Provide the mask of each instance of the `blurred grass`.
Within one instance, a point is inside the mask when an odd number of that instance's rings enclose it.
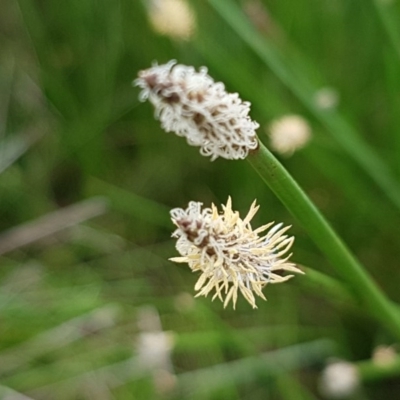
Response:
[[[35,399],[54,399],[54,389],[65,399],[237,398],[305,399],[321,398],[316,388],[319,373],[329,354],[355,361],[369,359],[375,345],[392,340],[347,301],[331,301],[345,290],[329,280],[330,268],[301,229],[293,225],[295,261],[326,274],[315,280],[300,277],[282,286],[266,287],[267,300],[255,312],[241,300],[235,312],[205,298],[190,300],[196,278],[185,266],[176,266],[166,260],[175,254],[168,208],[185,206],[190,200],[221,203],[231,194],[235,208],[244,213],[255,197],[262,206],[254,225],[273,220],[293,224],[291,217],[244,162],[217,161],[212,164],[180,138],[162,131],[149,104],[140,104],[131,83],[140,69],[173,59],[185,64],[208,66],[211,75],[252,103],[252,116],[262,124],[258,134],[266,144],[265,126],[273,119],[289,113],[303,114],[313,128],[313,139],[307,148],[282,161],[391,297],[400,302],[400,278],[397,272],[398,241],[399,133],[400,82],[397,33],[400,15],[399,2],[384,3],[374,2],[300,0],[296,3],[261,0],[190,2],[196,11],[197,34],[187,42],[156,34],[147,20],[145,1],[119,0],[53,2],[48,0],[5,0],[0,6],[0,229],[4,234],[21,225],[99,194],[109,199],[108,213],[0,256],[0,359],[15,360],[0,367],[0,384]],[[158,309],[163,330],[176,332],[175,346],[171,357],[178,384],[189,389],[170,393],[139,367],[140,377],[131,361],[139,355],[135,341],[142,330],[137,325],[141,308],[150,304]],[[324,85],[335,88],[341,99],[336,111],[320,111],[313,102],[313,94]],[[367,385],[361,398],[397,398],[399,379]],[[320,352],[306,367],[291,349],[317,345],[322,338],[331,341],[333,350]],[[111,322],[96,329],[79,324],[111,305],[118,310]],[[262,362],[261,353],[288,354],[294,366],[279,372],[271,361]],[[64,336],[68,326],[80,333],[69,341]],[[206,390],[196,394],[193,388],[194,376]],[[320,289],[317,282],[326,282],[333,292]],[[378,376],[366,366],[368,381]],[[232,365],[241,381],[231,379]],[[249,7],[256,7],[258,20],[249,11]],[[46,347],[42,338],[53,334]],[[233,27],[226,21],[237,17]],[[213,388],[211,378],[219,382]]]

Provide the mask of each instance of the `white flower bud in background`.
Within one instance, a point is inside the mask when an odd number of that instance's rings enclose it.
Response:
[[[138,335],[137,342],[137,347],[138,357],[142,366],[151,369],[164,369],[169,370],[170,360],[170,355],[174,342],[174,337],[172,333],[162,331],[156,332],[152,332],[143,332]]]
[[[156,65],[139,73],[139,78],[133,82],[141,88],[140,100],[144,101],[148,99],[155,108],[155,115],[161,122],[162,128],[168,132],[172,132],[185,137],[189,145],[200,147],[200,153],[205,156],[210,156],[212,161],[219,157],[230,159],[244,159],[249,151],[257,148],[258,142],[255,131],[260,126],[249,118],[250,103],[242,101],[237,93],[227,93],[223,84],[219,82],[217,83],[207,74],[207,70],[204,66],[197,72],[193,67],[177,64],[173,61],[163,65]]]
[[[397,359],[397,353],[394,347],[392,346],[378,345],[374,350],[372,356],[372,360],[374,364],[383,367],[387,367],[393,364]]]
[[[276,120],[272,121],[268,128],[270,139],[270,145],[271,149],[284,156],[289,156],[306,145],[311,137],[311,129],[307,121],[303,117],[296,115],[286,115]]]
[[[282,276],[279,271],[286,271],[302,273],[293,263],[287,262],[291,255],[285,255],[293,244],[294,238],[285,234],[290,227],[284,227],[280,224],[269,223],[254,230],[249,223],[259,208],[254,202],[245,218],[241,219],[238,212],[233,210],[230,197],[226,205],[222,207],[223,213],[219,214],[217,208],[213,205],[209,208],[201,208],[202,204],[197,202],[191,202],[186,210],[179,208],[171,210],[172,221],[178,228],[172,235],[177,238],[176,248],[182,257],[170,258],[174,262],[187,263],[193,272],[200,271],[201,274],[195,286],[197,296],[206,296],[215,289],[213,300],[217,297],[224,303],[225,308],[231,300],[235,309],[239,290],[253,308],[257,308],[253,292],[265,300],[262,290],[267,283],[280,283],[289,280],[293,275]],[[263,237],[259,235],[263,231],[268,231]]]
[[[327,110],[336,108],[339,102],[339,93],[333,88],[327,87],[323,87],[315,92],[314,97],[314,101],[315,105],[319,107],[321,109]]]
[[[195,303],[192,295],[186,292],[185,292],[178,294],[174,299],[174,305],[176,310],[181,313],[184,312],[188,312],[193,310],[195,306]]]
[[[189,6],[186,0],[149,0],[145,3],[147,4],[149,20],[154,30],[155,31],[163,35],[169,36],[176,39],[189,39],[193,34],[195,30],[195,20],[193,11]]]
[[[323,371],[320,380],[320,391],[325,397],[333,399],[340,399],[349,397],[359,389],[360,385],[360,377],[357,369],[352,363],[344,361],[335,361],[328,365]]]
[[[138,363],[141,368],[149,372],[153,379],[156,390],[161,393],[165,393],[171,391],[176,384],[176,378],[174,374],[171,358],[171,354],[174,346],[174,333],[163,331],[160,318],[157,310],[151,306],[144,306],[139,309],[137,320],[138,327],[140,331],[137,336],[136,341],[136,347]]]

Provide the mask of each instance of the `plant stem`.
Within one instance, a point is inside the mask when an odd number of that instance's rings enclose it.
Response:
[[[165,206],[146,198],[95,177],[91,177],[88,181],[86,187],[86,196],[95,196],[101,194],[107,197],[110,202],[110,207],[118,211],[161,227],[169,229],[171,228],[171,222],[169,216],[169,209]]]
[[[400,358],[396,357],[393,361],[388,363],[384,365],[380,365],[373,361],[372,360],[362,361],[355,364],[361,376],[362,380],[366,382],[379,381],[383,379],[397,377],[400,375]]]
[[[372,0],[372,2],[377,14],[383,29],[387,37],[389,43],[400,61],[400,49],[399,36],[396,30],[396,21],[392,17],[393,9],[385,2],[378,0]]]
[[[367,309],[390,330],[395,337],[400,341],[400,315],[390,301],[378,287],[372,279],[331,227],[293,178],[265,146],[260,142],[259,148],[250,154],[247,159],[271,189],[293,215],[302,225],[320,249]]]
[[[344,304],[347,306],[359,306],[356,303],[353,295],[343,283],[332,277],[306,266],[297,264],[297,265],[306,275],[308,279],[302,280],[303,279],[297,280],[294,283],[312,292],[321,294],[321,291],[327,299],[335,304]]]

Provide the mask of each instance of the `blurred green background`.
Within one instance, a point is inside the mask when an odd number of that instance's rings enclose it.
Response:
[[[174,228],[169,219],[169,208],[184,207],[192,200],[219,205],[232,195],[234,208],[244,215],[255,198],[261,206],[253,226],[274,221],[292,225],[294,261],[334,277],[333,271],[303,231],[245,161],[207,160],[181,138],[162,131],[150,103],[140,103],[132,82],[139,70],[174,59],[183,64],[208,67],[211,76],[252,104],[252,117],[260,123],[259,136],[268,146],[267,125],[286,114],[301,114],[309,123],[313,136],[307,147],[281,160],[386,292],[394,300],[400,301],[398,262],[399,208],[390,193],[400,182],[400,39],[400,4],[394,0],[309,0],[287,1],[265,0],[191,1],[193,29],[183,38],[158,29],[149,15],[162,7],[163,0],[73,0],[65,1],[3,0],[0,5],[0,268],[0,397],[6,399],[279,399],[318,399],[320,373],[330,356],[356,362],[369,359],[378,344],[392,344],[392,338],[360,311],[303,276],[264,290],[268,302],[259,302],[255,311],[241,298],[235,311],[207,298],[192,299],[196,278],[187,267],[167,261],[177,254],[170,236]],[[373,383],[366,382],[353,398],[362,399],[400,399],[400,381],[394,378]],[[316,95],[327,88],[339,99],[328,108],[318,103]],[[171,26],[179,25],[186,16],[163,10],[161,19],[180,17]],[[388,171],[390,183],[382,177]]]

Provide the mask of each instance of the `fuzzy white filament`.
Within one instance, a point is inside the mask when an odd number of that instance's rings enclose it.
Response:
[[[198,296],[206,296],[215,289],[214,300],[217,296],[224,304],[225,308],[231,299],[235,308],[239,290],[253,308],[257,308],[253,292],[265,300],[262,289],[267,283],[279,283],[290,279],[293,275],[281,276],[277,271],[288,271],[302,273],[296,266],[288,261],[291,254],[285,256],[295,239],[285,234],[290,227],[282,227],[282,224],[275,225],[271,223],[254,230],[249,223],[259,208],[254,201],[245,219],[241,219],[238,212],[233,210],[230,197],[226,206],[222,206],[223,213],[219,214],[217,208],[213,205],[209,208],[201,209],[202,203],[190,202],[187,209],[176,208],[171,211],[172,222],[178,227],[172,236],[178,238],[176,248],[182,257],[170,258],[174,262],[187,263],[193,272],[200,270],[201,274],[195,286]],[[269,231],[263,236],[258,235],[267,230]]]
[[[257,148],[258,142],[255,131],[260,125],[249,118],[250,103],[242,101],[237,93],[227,93],[223,84],[215,81],[209,76],[205,67],[200,68],[198,73],[193,67],[177,64],[174,60],[168,63],[163,65],[156,65],[139,73],[139,78],[133,82],[142,89],[140,96],[141,101],[149,100],[155,108],[155,115],[161,122],[162,127],[168,132],[173,132],[186,138],[189,145],[200,147],[200,153],[205,156],[210,156],[212,161],[219,157],[230,159],[244,159],[249,151]]]

